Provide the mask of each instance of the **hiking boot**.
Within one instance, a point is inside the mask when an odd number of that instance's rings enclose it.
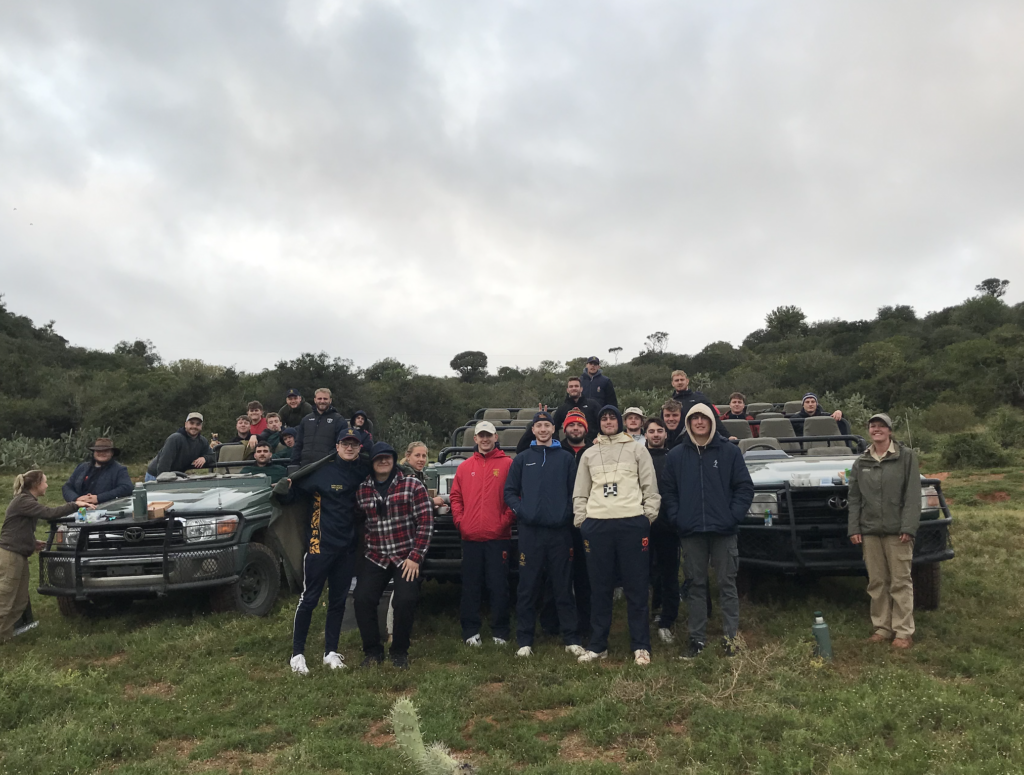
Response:
[[[651,659],[649,650],[639,649],[634,651],[634,664],[640,666],[646,666],[650,664]]]
[[[903,638],[897,637],[892,642],[892,647],[901,650],[906,650],[911,648],[913,644],[912,638],[910,637]]]
[[[674,636],[671,630],[667,628],[658,628],[658,636],[662,643],[669,644],[674,643]]]
[[[579,657],[586,653],[586,649],[584,649],[582,645],[575,644],[565,646],[565,651],[571,655],[577,657]]]
[[[465,640],[465,645],[473,647],[482,647],[481,635],[477,634]]]
[[[737,638],[735,637],[723,637],[722,642],[722,647],[724,656],[729,657],[735,657],[739,652],[739,644]]]
[[[688,648],[682,653],[681,658],[684,659],[689,660],[697,658],[705,648],[705,643],[691,639]]]
[[[336,652],[332,651],[325,655],[323,659],[323,664],[330,667],[332,670],[339,669],[344,669],[348,666],[344,665],[343,656]]]
[[[867,640],[868,643],[877,643],[890,642],[893,640],[893,636],[876,630]]]
[[[296,654],[291,657],[290,662],[291,671],[300,675],[308,675],[309,671],[303,654]]]
[[[396,669],[405,670],[410,669],[410,662],[408,654],[400,653],[393,653],[390,655],[392,664]]]
[[[499,646],[503,646],[507,645],[507,640],[497,637],[493,637],[492,640],[495,645]]]
[[[533,655],[532,647],[528,646],[523,646],[517,650],[516,655],[518,657],[529,657]]]
[[[359,667],[365,668],[379,666],[383,661],[383,654],[366,654]]]
[[[608,654],[607,650],[600,652],[594,652],[588,650],[579,656],[577,661],[580,663],[588,663],[594,661],[606,659]]]

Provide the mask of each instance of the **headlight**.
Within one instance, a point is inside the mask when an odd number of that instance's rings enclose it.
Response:
[[[193,519],[187,520],[185,524],[185,539],[189,542],[209,541],[233,535],[238,525],[238,516],[231,515],[229,516]]]
[[[53,541],[53,546],[61,545],[70,548],[76,548],[80,533],[80,528],[71,528],[61,525],[58,528]]]
[[[938,492],[934,486],[929,486],[922,489],[921,504],[922,510],[936,509],[940,508]]]
[[[748,511],[748,518],[764,519],[766,514],[770,514],[773,520],[778,517],[778,501],[776,493],[755,493],[750,507]]]

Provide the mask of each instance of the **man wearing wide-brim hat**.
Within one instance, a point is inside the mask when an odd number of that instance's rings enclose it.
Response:
[[[120,452],[111,439],[100,437],[88,448],[91,452],[90,459],[80,464],[63,486],[62,491],[65,501],[72,502],[81,499],[95,505],[131,495],[134,487],[126,467],[114,459]]]

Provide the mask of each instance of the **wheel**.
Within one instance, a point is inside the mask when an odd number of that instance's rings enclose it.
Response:
[[[939,608],[941,587],[941,563],[928,563],[926,564],[913,564],[912,569],[912,576],[914,599],[914,607],[923,610],[935,610]]]
[[[279,593],[281,584],[278,558],[273,551],[262,543],[249,543],[245,563],[236,582],[216,589],[211,592],[211,604],[214,611],[221,612],[234,610],[252,616],[264,616],[269,613]]]
[[[71,618],[85,616],[109,616],[122,614],[128,610],[132,603],[132,599],[128,597],[118,596],[103,597],[85,600],[77,600],[73,597],[65,596],[58,596],[57,601],[58,609],[63,616]]]

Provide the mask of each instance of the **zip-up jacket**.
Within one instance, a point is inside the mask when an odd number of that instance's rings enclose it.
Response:
[[[585,369],[580,378],[583,391],[583,396],[594,401],[602,408],[607,405],[618,407],[617,399],[614,387],[610,379],[599,369],[593,377]]]
[[[356,541],[356,525],[364,519],[357,505],[357,494],[359,486],[367,476],[370,469],[365,459],[361,457],[354,461],[346,461],[336,457],[320,466],[304,477],[292,480],[292,484],[287,492],[281,492],[283,481],[274,490],[276,499],[285,504],[292,502],[299,494],[308,497],[311,501],[310,520],[306,527],[306,534],[309,554],[318,554],[347,549]]]
[[[660,533],[675,532],[675,528],[669,521],[667,515],[667,503],[664,496],[665,488],[664,479],[667,466],[667,457],[670,449],[664,446],[660,448],[648,448],[655,470],[659,491],[662,497],[658,516],[651,526],[652,533],[656,531]]]
[[[296,441],[292,449],[291,464],[304,466],[329,455],[336,451],[336,442],[338,435],[348,427],[348,421],[331,405],[323,414],[316,410],[305,416],[296,428]]]
[[[855,460],[851,468],[848,497],[848,535],[896,535],[904,533],[915,536],[920,522],[921,506],[921,481],[917,456],[913,450],[895,442],[893,452],[886,454],[881,461],[874,460],[870,448]]]
[[[454,523],[464,540],[478,542],[510,538],[514,512],[504,503],[504,488],[512,460],[496,446],[492,451],[485,455],[476,450],[471,457],[458,466],[450,491],[450,504]]]
[[[204,457],[207,467],[216,460],[216,454],[211,448],[206,438],[201,435],[194,437],[189,436],[185,428],[182,427],[168,437],[158,455],[151,460],[147,467],[147,473],[153,476],[157,476],[162,473],[174,471],[183,472],[193,468],[192,462],[197,458]]]
[[[91,494],[96,495],[98,503],[105,503],[120,498],[126,497],[132,493],[133,486],[127,467],[113,459],[100,466],[96,466],[93,460],[83,462],[76,468],[62,488],[62,494],[66,502],[73,502],[84,495]]]
[[[684,420],[686,431],[683,441],[670,451],[666,465],[663,495],[666,505],[666,517],[682,536],[697,533],[735,534],[748,511],[754,495],[754,486],[738,446],[722,439],[716,432],[716,418],[713,410],[701,403],[691,408]],[[698,444],[690,431],[689,418],[698,413],[708,417],[711,423],[711,431],[705,445]]]
[[[378,566],[386,568],[392,563],[399,565],[407,559],[418,564],[422,562],[428,549],[433,527],[433,507],[425,487],[415,478],[398,471],[388,486],[386,497],[381,495],[372,473],[360,486],[358,492],[358,504],[366,518],[366,558]]]
[[[39,519],[50,521],[73,514],[77,511],[78,507],[74,502],[57,507],[48,507],[40,504],[34,495],[24,491],[14,497],[7,508],[3,524],[0,528],[0,548],[28,558],[35,550],[35,531]]]
[[[576,474],[576,463],[573,453],[561,447],[558,441],[552,439],[551,446],[541,446],[536,443],[513,460],[504,489],[504,501],[514,512],[519,523],[538,527],[563,528],[571,525],[573,516],[572,501],[573,488]]]

